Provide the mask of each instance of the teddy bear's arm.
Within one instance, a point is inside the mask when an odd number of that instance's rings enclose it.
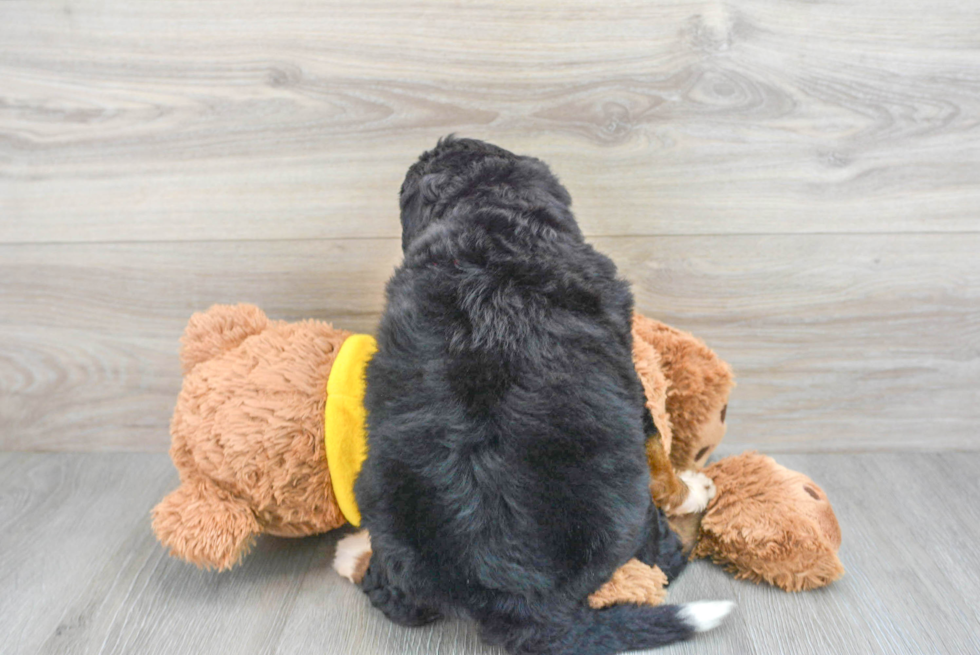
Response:
[[[236,497],[204,478],[191,478],[183,481],[177,489],[166,496],[153,510],[153,529],[160,541],[176,556],[205,569],[227,570],[237,564],[248,551],[260,529],[254,515],[246,502]]]

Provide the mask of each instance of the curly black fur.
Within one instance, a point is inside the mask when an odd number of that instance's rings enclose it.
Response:
[[[367,369],[368,456],[355,488],[365,527],[370,530],[374,554],[363,585],[373,603],[398,623],[416,625],[457,610],[479,621],[484,637],[517,653],[606,653],[656,646],[689,636],[693,630],[674,606],[589,609],[585,599],[634,555],[675,577],[685,565],[679,542],[651,501],[644,445],[644,397],[633,365],[631,333],[632,295],[611,261],[584,242],[570,209],[571,197],[543,163],[479,141],[449,137],[421,157],[408,172],[401,191],[404,261],[387,285],[387,305],[378,333],[379,350]]]

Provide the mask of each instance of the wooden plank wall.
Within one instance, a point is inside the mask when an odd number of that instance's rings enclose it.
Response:
[[[216,302],[255,302],[277,318],[326,317],[349,329],[372,330],[382,306],[382,285],[399,259],[396,192],[413,158],[449,131],[480,138],[548,160],[571,191],[582,228],[634,284],[639,309],[702,336],[735,366],[740,382],[731,404],[728,443],[777,451],[980,448],[980,14],[973,0],[818,2],[780,0],[490,3],[281,1],[162,2],[5,0],[0,15],[0,448],[27,450],[163,450],[168,444],[167,423],[180,382],[175,343],[189,314]]]

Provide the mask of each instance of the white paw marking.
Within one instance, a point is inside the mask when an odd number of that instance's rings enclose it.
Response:
[[[677,615],[696,632],[702,632],[710,630],[720,625],[726,616],[731,612],[735,605],[733,601],[700,601],[683,605]]]
[[[716,494],[716,489],[714,483],[709,477],[702,473],[689,470],[680,473],[678,477],[688,486],[689,492],[688,496],[685,500],[676,510],[676,514],[685,514],[703,511],[708,503]]]
[[[363,555],[371,550],[370,536],[367,530],[363,530],[344,537],[337,544],[332,567],[342,576],[352,582],[356,567],[358,562]]]

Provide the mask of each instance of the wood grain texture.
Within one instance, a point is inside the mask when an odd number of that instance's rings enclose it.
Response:
[[[226,574],[205,573],[168,557],[149,531],[149,509],[178,480],[167,457],[159,454],[0,454],[0,564],[0,628],[2,653],[172,653],[176,652],[301,653],[453,654],[503,653],[480,644],[474,626],[456,619],[420,629],[399,628],[382,617],[353,586],[328,568],[336,535],[298,540],[262,538],[242,566]],[[950,501],[980,495],[976,475],[980,454],[905,454],[780,455],[780,463],[808,474],[824,488],[835,507],[844,538],[840,556],[848,572],[843,579],[822,590],[793,594],[734,580],[721,569],[705,562],[694,563],[671,589],[671,603],[713,598],[735,600],[738,608],[723,627],[683,644],[656,651],[670,655],[710,652],[738,655],[781,653],[785,655],[971,653],[980,650],[980,558],[974,546],[980,536],[980,512],[975,503]]]
[[[972,0],[935,0],[925,12],[917,0],[880,0],[846,4],[764,0],[595,3],[589,0],[562,0],[535,4],[323,1],[167,3],[6,0],[0,17],[0,242],[48,242],[383,237],[397,237],[395,194],[406,166],[439,136],[454,131],[542,157],[553,165],[572,191],[584,229],[591,235],[976,231],[978,227],[980,148],[980,18]]]
[[[85,595],[102,569],[108,567],[115,575],[128,565],[134,555],[131,545],[135,525],[148,525],[147,510],[173,487],[166,458],[76,454],[69,456],[0,454],[0,603],[0,652],[13,654],[34,653],[49,635],[66,634],[86,625],[88,616],[104,609],[100,596]],[[68,618],[64,614],[70,604],[79,599],[87,608]]]
[[[980,242],[980,16],[970,0],[936,0],[925,13],[915,0],[871,0],[860,5],[764,0],[594,3],[586,0],[535,3],[339,2],[183,2],[149,3],[7,0],[0,13],[0,450],[163,450],[177,388],[176,341],[189,315],[215,302],[254,302],[279,319],[323,318],[355,330],[373,331],[383,303],[383,283],[399,259],[396,193],[406,166],[439,136],[453,130],[547,159],[570,188],[582,227],[633,281],[639,309],[699,335],[735,366],[741,383],[733,396],[729,442],[788,451],[980,448],[980,322]]]
[[[115,244],[0,247],[0,306],[5,308],[0,323],[0,449],[163,450],[169,447],[168,425],[180,383],[177,342],[191,314],[215,303],[252,302],[273,317],[294,320],[317,318],[335,321],[340,328],[373,331],[382,305],[384,283],[401,253],[395,240],[369,241]]]
[[[980,399],[980,235],[819,235],[615,238],[593,238],[595,246],[612,257],[633,284],[638,310],[701,336],[734,366],[739,383],[731,398],[727,442],[743,447],[813,451],[830,450],[980,448],[976,427]],[[176,343],[191,313],[215,303],[253,302],[278,319],[320,318],[350,330],[373,331],[383,304],[383,284],[401,256],[397,239],[341,241],[35,245],[0,246],[0,346],[0,450],[164,450],[169,446],[168,423],[180,382]]]

